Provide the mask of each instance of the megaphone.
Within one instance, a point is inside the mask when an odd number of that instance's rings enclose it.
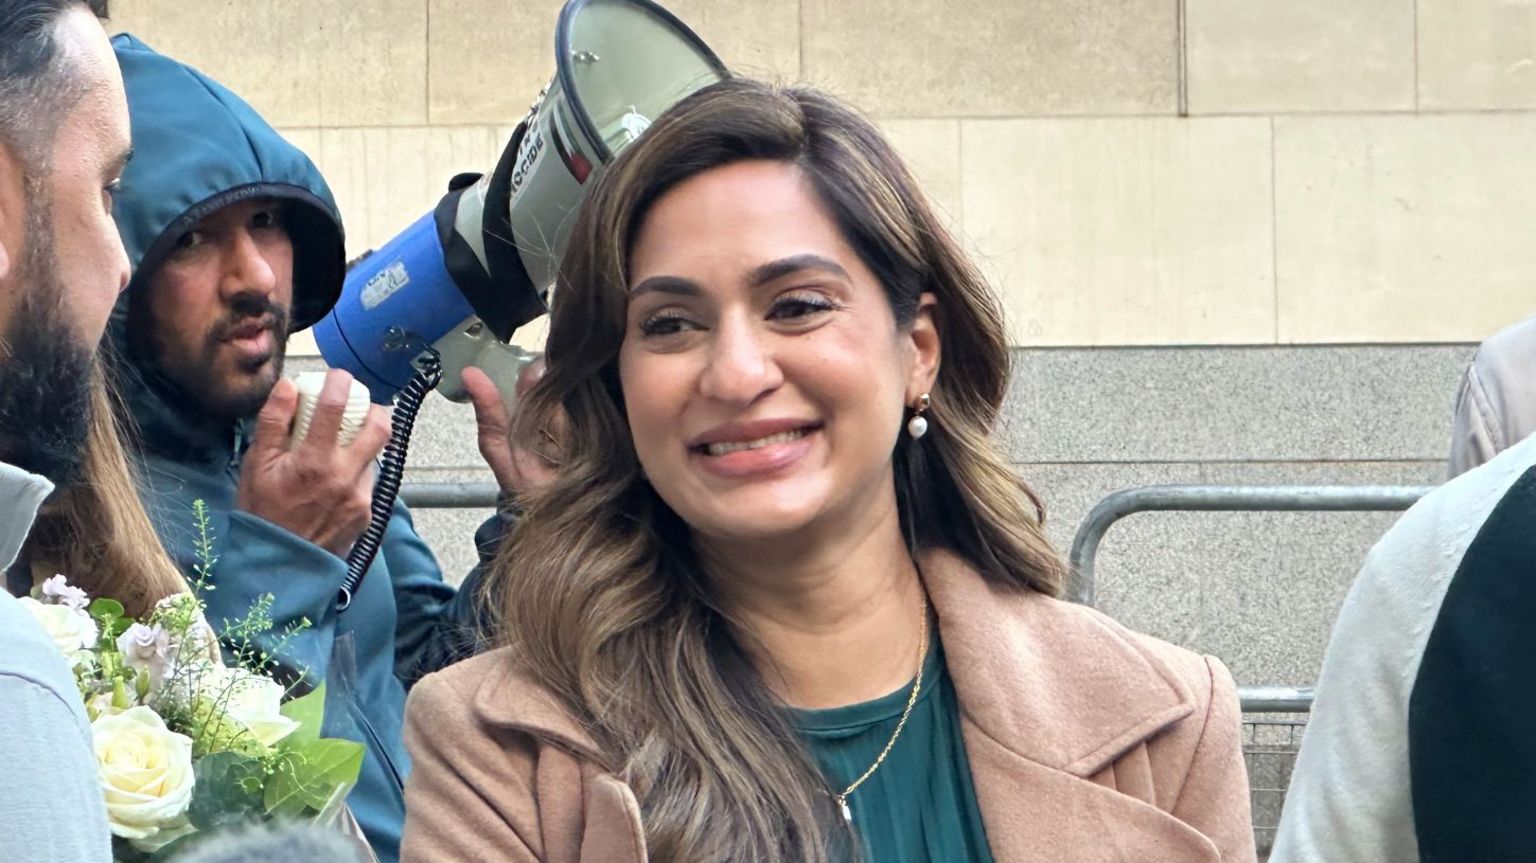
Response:
[[[369,527],[347,555],[348,573],[339,592],[338,610],[346,609],[382,543],[403,476],[409,439],[422,398],[434,388],[455,401],[466,399],[459,374],[470,365],[484,369],[497,386],[510,412],[516,400],[516,377],[533,356],[508,342],[515,330],[548,310],[557,268],[582,200],[617,155],[645,131],[652,119],[694,91],[727,77],[727,68],[694,32],[652,0],[567,0],[560,13],[555,34],[555,74],[512,135],[495,167],[488,174],[456,176],[435,208],[349,270],[338,303],[312,330],[326,364],[347,370],[367,387],[374,402],[394,404],[392,437],[379,466]]]
[[[726,67],[697,35],[670,13],[650,0],[569,0],[560,12],[555,34],[555,75],[518,126],[489,174],[457,176],[435,208],[349,270],[338,304],[313,330],[320,351],[329,366],[348,370],[368,387],[375,402],[388,403],[428,364],[441,366],[440,393],[462,402],[461,370],[472,365],[486,370],[511,410],[517,374],[533,356],[508,342],[515,330],[547,311],[556,270],[581,201],[620,151],[644,132],[653,118],[687,95],[726,76]]]

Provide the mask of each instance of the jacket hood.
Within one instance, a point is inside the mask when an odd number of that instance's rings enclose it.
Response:
[[[190,226],[219,209],[248,198],[267,197],[285,200],[295,255],[292,330],[307,328],[326,314],[339,297],[345,272],[344,229],[331,191],[313,162],[275,130],[242,99],[201,72],[157,52],[126,32],[111,39],[126,85],[135,155],[126,168],[114,213],[134,271],[128,294],[136,292]]]
[[[115,377],[142,444],[149,450],[172,452],[203,459],[226,458],[234,439],[231,423],[212,421],[136,353],[128,336],[128,310],[182,234],[205,216],[249,198],[276,198],[286,202],[285,217],[294,251],[292,330],[307,328],[326,315],[339,297],[345,273],[344,231],[332,192],[311,159],[284,138],[240,97],[199,71],[159,53],[129,33],[111,39],[125,81],[134,154],[123,175],[123,189],[116,197],[114,213],[134,273],[111,318],[108,347]]]

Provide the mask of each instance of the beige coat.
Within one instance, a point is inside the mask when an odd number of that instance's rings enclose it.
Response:
[[[997,863],[1103,861],[1170,863],[1254,860],[1249,793],[1240,744],[1240,713],[1232,679],[1220,662],[1128,631],[1097,611],[1032,594],[996,591],[950,554],[927,556],[923,568],[960,707],[962,730],[989,846]],[[417,684],[408,702],[406,739],[415,767],[406,789],[407,815],[403,862],[499,860],[557,863],[642,863],[647,860],[637,800],[592,740],[545,689],[513,671],[504,652],[497,650],[434,674]]]

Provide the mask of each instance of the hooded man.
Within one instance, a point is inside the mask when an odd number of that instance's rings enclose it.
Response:
[[[210,621],[239,620],[266,594],[274,596],[275,629],[261,640],[286,667],[304,671],[307,685],[327,685],[325,734],[355,740],[368,747],[361,777],[348,802],[381,860],[396,860],[404,812],[401,786],[409,768],[400,733],[406,689],[415,679],[457,657],[473,607],[473,580],[456,596],[402,504],[397,506],[378,556],[347,610],[338,611],[337,594],[347,571],[345,555],[367,525],[375,461],[389,434],[386,414],[377,405],[350,446],[339,443],[338,432],[350,380],[344,372],[330,371],[305,440],[289,447],[288,430],[296,409],[296,389],[281,376],[287,336],[326,315],[339,296],[344,272],[342,225],[331,192],[311,161],[225,87],[126,34],[112,40],[127,87],[136,157],[115,212],[135,272],[112,325],[124,400],[137,428],[146,504],[170,553],[189,575],[201,563],[194,501],[206,503],[215,557],[207,603]],[[284,641],[287,626],[308,625]]]

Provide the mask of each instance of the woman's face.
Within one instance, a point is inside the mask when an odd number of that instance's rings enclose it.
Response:
[[[781,538],[813,526],[839,531],[895,507],[891,454],[908,406],[932,385],[940,353],[928,294],[914,325],[899,330],[882,286],[854,253],[799,170],[784,162],[750,161],[710,170],[675,187],[655,203],[639,228],[630,257],[630,302],[619,368],[634,443],[641,465],[656,491],[700,537],[727,541]]]

